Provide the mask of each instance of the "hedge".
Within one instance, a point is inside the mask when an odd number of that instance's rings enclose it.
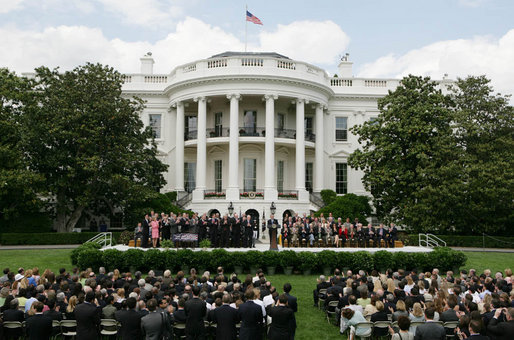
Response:
[[[0,234],[0,245],[45,245],[68,244],[82,244],[97,235],[97,232],[66,233],[58,233],[54,232],[52,233],[27,233],[23,234],[19,233],[6,233]],[[113,239],[117,244],[121,232],[113,232]]]
[[[435,235],[447,243],[447,246],[462,247],[467,247],[482,248],[484,245],[484,238],[480,235],[472,236],[450,235]],[[485,248],[514,248],[514,237],[494,236],[494,239],[485,235]],[[408,234],[409,245],[417,246],[419,242],[418,234]]]
[[[217,249],[210,251],[193,251],[189,249],[167,250],[150,249],[146,251],[134,248],[124,252],[114,249],[110,249],[102,251],[95,245],[86,244],[74,250],[71,257],[72,263],[82,269],[91,268],[95,270],[101,265],[111,271],[117,269],[124,271],[142,270],[141,271],[170,269],[174,272],[186,268],[215,271],[216,267],[223,266],[227,271],[231,271],[238,267],[248,269],[257,267],[264,268],[269,266],[281,268],[292,267],[298,271],[326,272],[328,270],[332,271],[336,268],[368,271],[375,269],[382,271],[389,269],[421,270],[425,271],[437,268],[443,271],[450,270],[457,270],[465,264],[467,258],[463,252],[453,250],[449,248],[437,248],[433,251],[428,253],[412,253],[379,251],[375,253],[363,252],[337,252],[330,250],[325,250],[318,253],[285,251],[267,251],[261,252],[253,250],[244,252],[240,251],[230,252],[223,249]]]

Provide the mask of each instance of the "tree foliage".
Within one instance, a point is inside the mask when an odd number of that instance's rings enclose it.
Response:
[[[24,78],[20,78],[6,69],[0,67],[0,185],[0,226],[7,227],[19,223],[18,218],[23,214],[25,218],[28,212],[40,210],[41,202],[37,195],[43,193],[43,176],[27,168],[21,144],[20,121],[24,106],[30,99],[27,94],[32,82]]]
[[[157,157],[157,151],[150,128],[145,129],[139,117],[144,107],[143,101],[138,98],[127,98],[122,95],[122,75],[106,65],[88,64],[63,73],[43,67],[36,69],[32,105],[25,107],[22,121],[23,147],[27,155],[27,163],[32,170],[45,176],[45,185],[51,194],[53,206],[59,231],[71,231],[86,208],[105,202],[112,209],[119,207],[123,208],[138,201],[143,201],[157,196],[157,190],[163,186],[164,180],[162,173],[167,168]]]
[[[380,113],[378,119],[352,128],[352,132],[358,135],[362,148],[355,151],[349,158],[349,165],[364,171],[363,182],[372,195],[377,215],[381,219],[399,222],[417,231],[432,231],[445,230],[461,232],[470,230],[491,232],[506,230],[512,220],[513,188],[512,172],[513,152],[513,122],[512,107],[508,105],[508,98],[497,95],[493,96],[486,77],[474,77],[458,80],[453,89],[444,94],[436,83],[427,78],[409,76],[402,80],[399,87],[377,102]]]
[[[341,217],[344,220],[349,217],[352,221],[357,217],[362,224],[367,223],[367,219],[371,216],[372,209],[369,203],[369,197],[357,195],[351,193],[342,196],[332,195],[326,195],[330,197],[334,197],[332,201],[324,207],[317,211],[315,215],[319,217],[322,212],[326,218],[331,212],[335,218]],[[328,193],[329,190],[323,190]]]

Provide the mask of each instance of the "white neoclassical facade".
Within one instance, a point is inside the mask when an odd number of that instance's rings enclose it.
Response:
[[[164,191],[178,191],[180,205],[200,213],[208,213],[214,209],[225,213],[231,201],[236,213],[252,210],[253,214],[268,215],[273,202],[278,217],[286,210],[301,213],[319,209],[319,191],[330,188],[340,194],[353,193],[362,195],[366,193],[361,181],[362,173],[347,166],[347,158],[358,145],[357,137],[348,129],[378,116],[377,100],[399,85],[397,79],[366,79],[353,77],[351,61],[345,55],[339,66],[339,75],[332,77],[324,70],[305,62],[293,60],[276,53],[252,53],[226,52],[203,60],[199,60],[177,67],[168,74],[153,74],[154,60],[150,54],[141,58],[141,73],[126,75],[123,91],[126,96],[136,95],[147,101],[142,120],[153,128],[161,160],[169,165]]]

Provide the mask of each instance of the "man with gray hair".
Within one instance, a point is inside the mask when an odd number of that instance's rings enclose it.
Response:
[[[314,306],[318,308],[319,298],[324,299],[326,298],[326,293],[324,293],[320,294],[320,290],[323,289],[327,289],[331,286],[330,282],[326,281],[326,277],[324,275],[320,275],[320,276],[317,281],[317,285],[315,290],[313,290],[313,294]]]

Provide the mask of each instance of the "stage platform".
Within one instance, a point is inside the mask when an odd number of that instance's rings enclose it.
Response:
[[[372,253],[384,250],[390,252],[405,252],[409,253],[432,252],[431,248],[415,246],[410,246],[395,248],[333,248],[298,247],[284,248],[279,246],[279,251],[288,250],[292,250],[298,252],[304,252],[304,251],[316,253],[325,250],[331,250],[337,252],[351,252],[366,251]],[[253,250],[262,251],[269,250],[269,243],[258,242],[255,248],[223,248],[229,252]],[[106,247],[102,248],[103,250],[108,249],[116,249],[122,251],[126,251],[130,249],[139,249],[146,250],[154,248],[136,248],[123,245],[116,245],[114,246]],[[204,250],[203,248],[186,248],[195,251]],[[218,248],[206,248],[205,250],[210,251]],[[164,248],[156,248],[160,250],[164,250]]]

